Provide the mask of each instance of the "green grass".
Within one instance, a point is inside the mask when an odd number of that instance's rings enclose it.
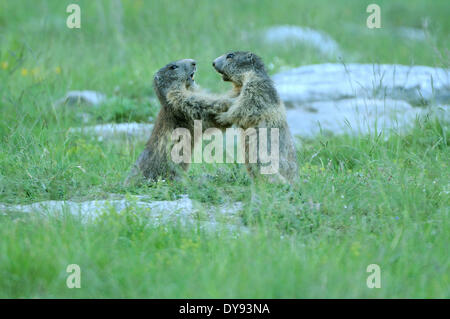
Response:
[[[157,200],[171,200],[184,193],[204,206],[243,201],[242,219],[251,232],[234,236],[220,232],[212,234],[198,229],[187,230],[176,226],[149,228],[133,209],[120,216],[111,210],[93,224],[84,224],[76,218],[65,214],[43,218],[36,215],[0,214],[0,297],[88,297],[213,298],[378,297],[449,297],[449,174],[448,124],[431,117],[419,118],[411,132],[386,136],[320,136],[311,140],[302,140],[298,153],[300,180],[296,187],[261,185],[256,189],[261,202],[256,208],[250,201],[251,185],[244,168],[232,165],[193,164],[187,180],[139,187],[125,187],[121,184],[144,144],[110,143],[67,132],[70,127],[83,125],[75,108],[57,108],[52,104],[69,90],[82,89],[98,90],[112,97],[97,109],[85,109],[92,116],[88,124],[133,121],[144,122],[158,112],[150,82],[154,72],[169,61],[191,56],[199,62],[197,82],[218,92],[228,89],[209,65],[215,57],[232,48],[253,50],[274,66],[272,74],[281,68],[330,61],[309,47],[282,49],[263,45],[256,39],[242,36],[243,29],[251,33],[273,24],[298,24],[326,31],[339,42],[344,52],[343,62],[421,64],[448,68],[448,48],[450,29],[448,1],[377,1],[382,9],[382,30],[365,29],[367,3],[360,1],[238,1],[220,2],[206,1],[122,1],[121,11],[117,9],[117,1],[79,1],[82,12],[82,29],[70,30],[65,27],[67,1],[45,1],[1,1],[0,9],[0,202],[13,204],[52,200],[81,200],[106,198],[109,193],[149,195]],[[423,16],[429,16],[429,38],[425,43],[408,41],[392,35],[392,29],[399,26],[420,27]],[[74,263],[81,266],[82,289],[67,289],[66,266]],[[366,267],[374,263],[381,266],[382,289],[368,289]],[[202,177],[205,171],[214,176],[211,180]]]

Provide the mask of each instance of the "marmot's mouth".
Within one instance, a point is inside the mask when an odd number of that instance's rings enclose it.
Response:
[[[188,88],[188,90],[191,86],[195,85],[195,81],[194,78],[195,74],[195,70],[192,72],[191,72],[186,80],[186,88]]]

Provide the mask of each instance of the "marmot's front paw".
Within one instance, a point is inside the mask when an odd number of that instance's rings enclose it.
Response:
[[[216,115],[216,120],[219,124],[226,125],[231,125],[231,124],[228,118],[228,114],[225,112],[223,113],[219,113],[221,114]]]
[[[216,105],[215,104],[214,111],[217,113],[222,113],[227,111],[229,107],[230,106],[225,103],[220,103]]]
[[[218,104],[217,109],[220,112],[224,112],[228,111],[228,110],[233,103],[234,101],[234,99],[230,99],[222,101]]]

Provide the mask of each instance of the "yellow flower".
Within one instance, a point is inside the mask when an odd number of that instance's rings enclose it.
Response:
[[[7,69],[9,65],[7,61],[3,61],[1,64],[1,68],[3,69]]]
[[[23,76],[27,76],[28,74],[28,70],[26,68],[22,68],[21,71],[21,75]]]
[[[61,72],[61,69],[58,65],[55,69],[55,73],[58,74],[62,73]]]
[[[352,252],[355,256],[359,256],[360,255],[360,251],[361,245],[359,242],[353,242],[351,246],[351,250]]]

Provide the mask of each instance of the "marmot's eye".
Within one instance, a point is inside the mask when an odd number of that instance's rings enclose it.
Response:
[[[174,70],[178,68],[178,66],[176,65],[171,65],[170,68],[172,70]]]
[[[225,57],[228,59],[230,59],[234,57],[234,53],[230,53]]]

